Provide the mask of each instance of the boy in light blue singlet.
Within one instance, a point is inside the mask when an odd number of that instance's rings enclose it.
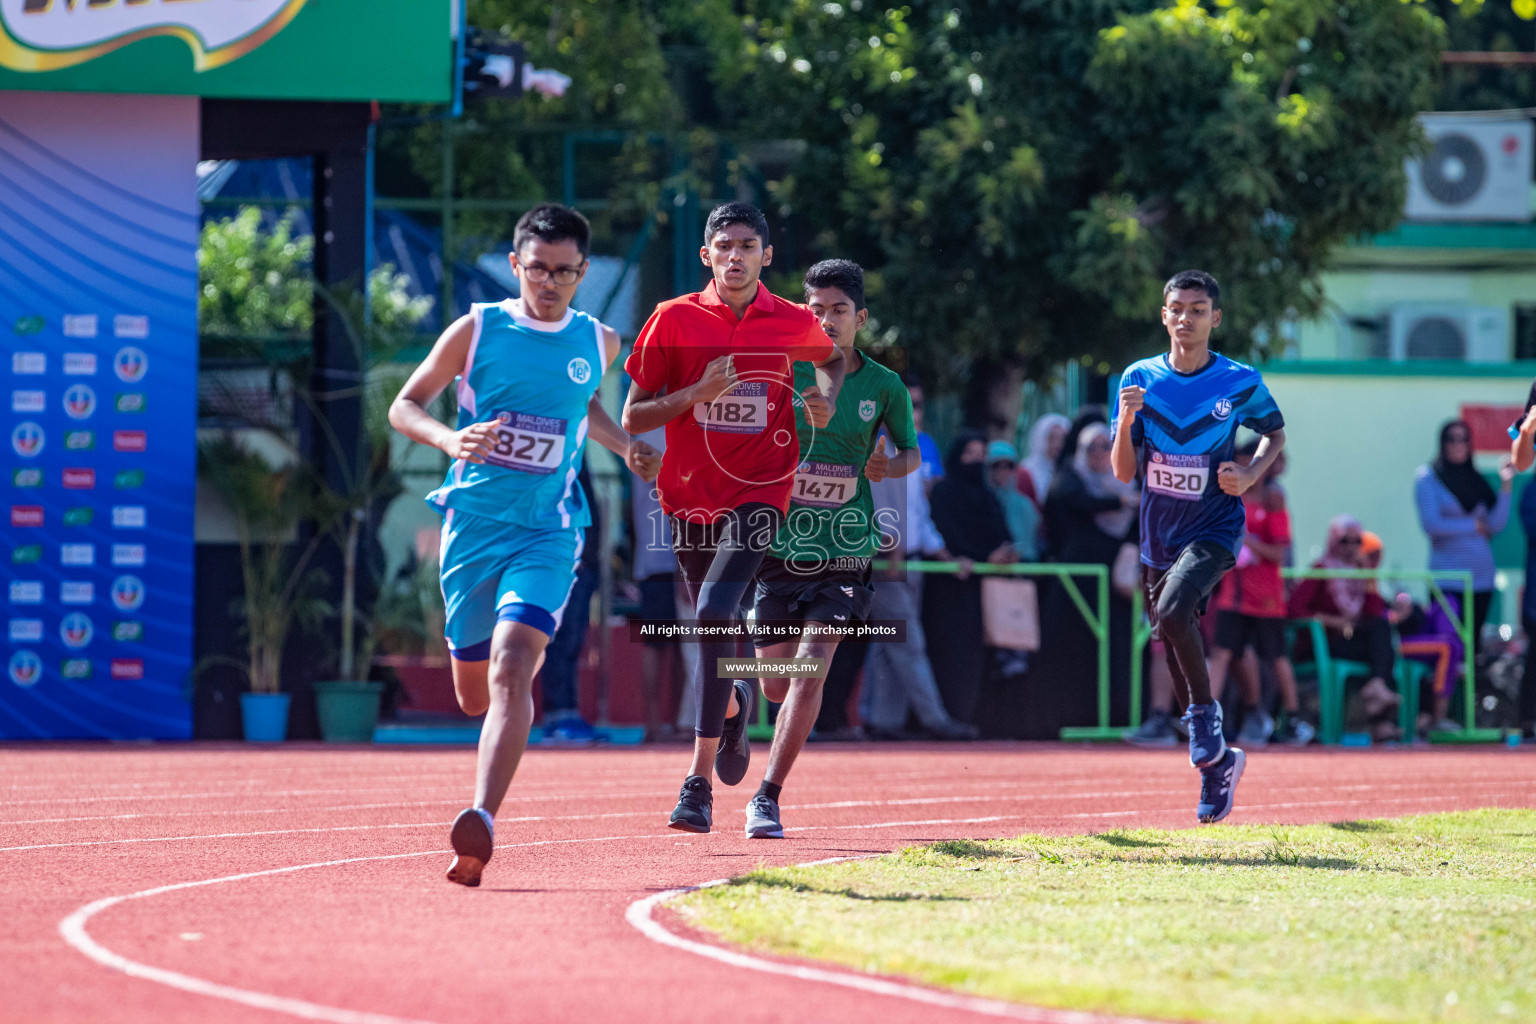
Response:
[[[532,719],[531,683],[566,608],[590,515],[577,477],[588,436],[621,456],[635,474],[652,481],[660,469],[660,453],[622,431],[602,408],[595,394],[604,371],[620,349],[617,333],[569,305],[587,268],[590,228],[581,214],[553,203],[532,208],[516,225],[511,265],[522,286],[519,299],[475,305],[444,332],[390,407],[390,424],[411,439],[441,449],[453,459],[444,482],[426,500],[444,515],[440,558],[448,641],[458,702],[468,715],[486,714],[481,734],[474,803],[456,818],[450,836],[456,856],[446,876],[459,884],[476,887],[493,850],[493,820],[525,748]],[[455,380],[458,411],[457,430],[445,426],[425,410]]]
[[[1283,418],[1257,370],[1209,350],[1210,332],[1221,323],[1220,290],[1215,278],[1201,271],[1184,271],[1165,284],[1162,319],[1171,340],[1169,352],[1134,363],[1123,373],[1113,433],[1112,463],[1116,478],[1129,483],[1139,472],[1144,478],[1140,516],[1142,578],[1154,634],[1162,638],[1176,694],[1186,708],[1191,765],[1201,770],[1202,788],[1196,816],[1203,823],[1219,822],[1230,813],[1247,755],[1223,741],[1221,707],[1213,698],[1197,619],[1222,576],[1233,567],[1245,533],[1245,511],[1239,496],[1263,478],[1285,443]],[[1249,465],[1234,462],[1236,429],[1241,424],[1263,436]]]

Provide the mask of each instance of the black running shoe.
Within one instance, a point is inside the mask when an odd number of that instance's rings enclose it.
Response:
[[[451,845],[456,855],[445,876],[449,881],[470,887],[479,886],[484,865],[491,859],[494,847],[494,836],[492,820],[487,812],[479,808],[470,808],[461,812],[454,821],[450,834]]]
[[[715,775],[726,786],[736,786],[746,775],[750,760],[750,748],[747,731],[755,706],[755,687],[747,681],[736,679],[733,683],[740,711],[736,718],[727,720],[721,738],[714,765]]]
[[[710,833],[712,821],[712,789],[709,780],[701,776],[691,775],[684,780],[677,806],[673,810],[669,823],[669,828],[694,833]]]

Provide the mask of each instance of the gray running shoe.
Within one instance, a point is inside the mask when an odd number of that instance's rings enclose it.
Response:
[[[784,833],[780,818],[779,805],[772,799],[764,795],[756,795],[747,806],[745,833],[748,838],[784,838]]]
[[[1307,721],[1295,715],[1288,714],[1285,724],[1271,737],[1273,742],[1299,747],[1306,746],[1314,740],[1316,733],[1315,728]]]
[[[1179,742],[1180,736],[1175,730],[1171,718],[1166,712],[1157,711],[1149,715],[1138,728],[1124,731],[1121,738],[1126,742],[1139,747],[1156,748],[1171,748]]]
[[[728,721],[723,732],[714,763],[715,775],[722,784],[733,787],[745,777],[750,761],[750,748],[747,731],[755,709],[755,685],[743,680],[735,680],[733,684],[740,710],[734,726]]]
[[[1271,716],[1262,710],[1252,709],[1245,714],[1242,726],[1236,740],[1240,744],[1246,748],[1261,749],[1268,745],[1274,733],[1274,722]]]

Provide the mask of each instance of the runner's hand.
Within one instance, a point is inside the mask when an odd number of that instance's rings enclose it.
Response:
[[[1145,389],[1135,384],[1121,388],[1119,395],[1119,417],[1122,425],[1128,425],[1133,421],[1136,414],[1144,407],[1145,399]]]
[[[644,441],[632,438],[628,444],[624,460],[629,469],[648,484],[655,480],[661,467],[662,453]]]
[[[872,483],[880,482],[887,477],[890,460],[885,451],[885,438],[883,434],[877,441],[877,448],[871,453],[865,467],[865,477]]]
[[[492,420],[472,424],[449,435],[439,447],[453,459],[478,464],[484,463],[497,444],[500,421]]]
[[[1240,496],[1254,484],[1256,478],[1248,467],[1244,467],[1234,462],[1222,462],[1218,468],[1218,483],[1221,490],[1228,495]]]
[[[832,414],[832,406],[817,386],[813,385],[804,390],[801,394],[805,407],[805,412],[807,419],[812,426],[819,429],[827,426]]]
[[[713,402],[734,389],[739,381],[732,355],[718,357],[707,364],[704,374],[696,384],[702,401]]]

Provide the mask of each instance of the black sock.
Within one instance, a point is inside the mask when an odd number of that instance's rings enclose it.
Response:
[[[782,785],[764,780],[761,784],[757,791],[756,796],[765,796],[777,803],[782,790]]]

